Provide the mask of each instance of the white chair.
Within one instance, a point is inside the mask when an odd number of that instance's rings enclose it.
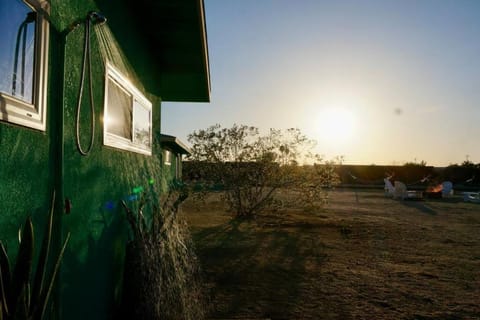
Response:
[[[394,198],[396,198],[404,200],[422,200],[424,199],[422,191],[411,190],[407,190],[407,189],[406,185],[402,182],[398,181],[394,181]]]
[[[405,199],[407,196],[407,189],[406,185],[402,182],[398,181],[395,181],[394,184],[394,198]]]
[[[391,182],[388,178],[385,178],[384,181],[385,185],[384,188],[385,192],[385,196],[389,196],[394,197],[395,193],[395,189]]]

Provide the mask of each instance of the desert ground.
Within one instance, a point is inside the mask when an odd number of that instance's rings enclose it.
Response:
[[[449,199],[427,199],[423,201],[402,201],[385,197],[383,190],[367,190],[337,189],[330,192],[329,202],[320,209],[314,210],[290,209],[284,212],[265,214],[253,220],[238,222],[227,212],[215,193],[203,205],[189,200],[181,208],[181,217],[185,218],[194,242],[209,303],[209,319],[480,319],[480,204],[464,203],[459,195]]]

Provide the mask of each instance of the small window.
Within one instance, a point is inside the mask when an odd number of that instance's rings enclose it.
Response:
[[[172,157],[172,155],[171,151],[167,150],[164,150],[164,164],[167,165],[171,165]]]
[[[48,57],[49,25],[44,14],[48,14],[48,2],[44,0],[0,0],[0,95],[0,120],[44,131],[46,130],[46,100]]]
[[[104,144],[110,146],[117,148],[149,155],[151,155],[152,139],[152,105],[122,74],[107,62],[106,67],[105,101],[104,118]]]

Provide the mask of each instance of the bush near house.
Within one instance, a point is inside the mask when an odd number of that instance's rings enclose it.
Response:
[[[253,217],[266,210],[283,208],[286,203],[278,198],[279,191],[288,189],[301,196],[290,197],[290,201],[301,202],[310,206],[318,205],[319,201],[326,198],[326,187],[331,187],[339,183],[337,175],[332,168],[337,164],[333,161],[326,162],[319,156],[312,153],[315,142],[309,139],[298,129],[277,130],[272,128],[266,135],[261,135],[258,128],[244,125],[234,125],[230,128],[223,128],[217,124],[203,130],[195,131],[189,135],[188,139],[192,146],[192,153],[185,165],[184,177],[190,184],[192,191],[198,195],[210,190],[218,190],[222,192],[222,198],[236,217]],[[298,165],[309,160],[314,165],[309,167]]]

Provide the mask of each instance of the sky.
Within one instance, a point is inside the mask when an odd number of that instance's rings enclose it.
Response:
[[[162,102],[162,132],[173,135],[188,145],[188,133],[219,123],[223,128],[241,124],[257,127],[265,133],[270,128],[280,129],[297,128],[317,142],[316,151],[327,159],[343,156],[345,164],[401,165],[407,162],[425,162],[429,165],[442,166],[469,161],[480,164],[480,0],[240,0],[204,0],[211,83],[211,102],[205,103]]]

